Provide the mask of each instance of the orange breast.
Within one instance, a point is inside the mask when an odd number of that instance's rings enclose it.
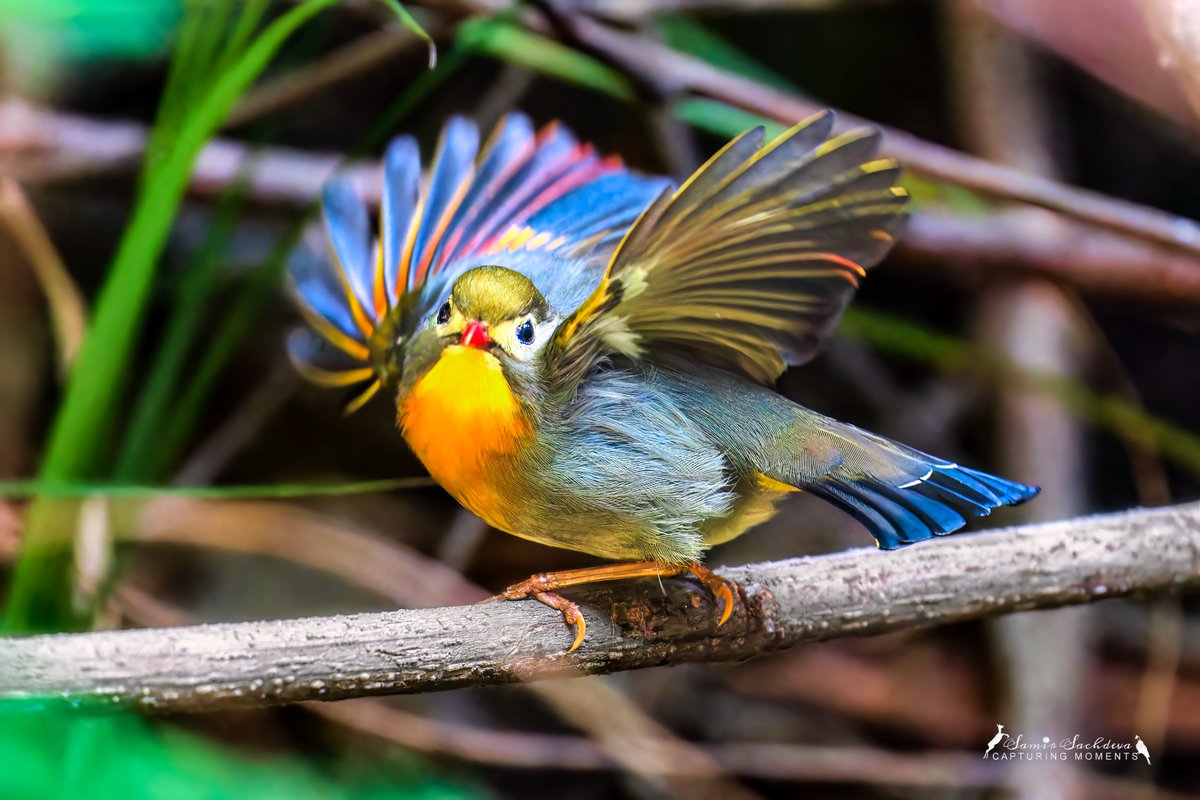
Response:
[[[436,480],[464,505],[491,524],[505,529],[502,481],[512,460],[532,433],[532,427],[512,392],[497,359],[489,353],[475,348],[453,345],[447,348],[434,366],[399,403],[401,430],[410,446]]]

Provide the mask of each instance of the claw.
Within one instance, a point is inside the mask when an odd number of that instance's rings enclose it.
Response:
[[[531,597],[559,611],[567,624],[576,626],[576,636],[567,653],[573,652],[581,646],[586,634],[586,623],[577,604],[557,594],[552,590],[609,580],[655,576],[667,577],[689,572],[710,591],[714,599],[721,603],[721,612],[718,627],[726,623],[735,608],[734,583],[717,575],[697,561],[687,565],[648,561],[536,574],[526,580],[508,587],[502,593],[483,602],[502,600],[519,600]]]
[[[586,634],[586,623],[585,619],[576,603],[554,593],[531,588],[519,597],[509,597],[510,592],[518,587],[510,587],[510,590],[499,596],[505,599],[522,599],[526,597],[531,597],[561,613],[565,622],[569,625],[575,625],[576,633],[574,640],[566,653],[571,653],[578,649],[583,642]]]
[[[722,609],[720,618],[716,626],[721,627],[726,623],[732,614],[734,607],[734,597],[732,589],[732,582],[717,575],[709,569],[696,562],[688,566],[688,571],[710,591],[715,599],[721,603]]]
[[[578,649],[583,642],[586,634],[586,622],[584,616],[580,613],[576,604],[571,603],[570,607],[562,611],[565,622],[576,625],[576,635],[572,644],[566,652],[568,654]]]
[[[723,582],[720,586],[716,593],[722,604],[722,614],[717,624],[719,628],[724,625],[732,614],[734,603],[732,591],[728,585]]]

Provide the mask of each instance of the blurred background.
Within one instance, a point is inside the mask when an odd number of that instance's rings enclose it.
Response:
[[[566,126],[642,171],[685,177],[728,138],[757,123],[775,130],[827,105],[888,128],[884,150],[905,160],[915,213],[903,243],[873,272],[824,355],[784,377],[780,389],[801,403],[931,452],[1045,488],[1037,502],[987,519],[994,526],[1200,498],[1200,235],[1190,220],[1200,217],[1200,8],[1188,0],[581,0],[396,3],[381,0],[3,0],[0,4],[0,480],[0,576],[7,633],[260,619],[462,603],[537,572],[594,563],[490,530],[434,486],[364,486],[363,482],[422,477],[383,400],[343,419],[344,395],[300,384],[282,346],[296,319],[284,277],[289,261],[324,257],[313,202],[333,170],[348,170],[368,198],[379,194],[378,157],[390,135],[408,130],[430,151],[446,117],[464,113],[486,129],[511,108]],[[0,716],[0,797],[537,797],[1172,798],[1200,791],[1200,620],[1194,599],[1138,599],[812,646],[735,665],[694,665],[554,683],[170,718],[33,713]],[[798,496],[767,526],[713,552],[714,566],[869,546],[865,530],[825,504]],[[1154,762],[993,762],[981,756],[998,723],[1028,739],[1145,739]]]

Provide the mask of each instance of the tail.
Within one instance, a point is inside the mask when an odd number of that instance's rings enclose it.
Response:
[[[889,550],[959,530],[966,524],[966,516],[987,516],[994,508],[1019,504],[1036,496],[1041,489],[947,462],[889,439],[819,416],[812,424],[803,425],[802,454],[797,458],[792,476],[768,475],[811,492],[852,515],[870,531],[881,549]]]

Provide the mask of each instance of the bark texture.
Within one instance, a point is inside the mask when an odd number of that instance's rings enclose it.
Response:
[[[711,597],[690,580],[667,580],[665,595],[654,580],[624,582],[565,592],[581,602],[588,625],[588,637],[580,651],[564,654],[572,635],[557,612],[531,601],[264,622],[217,624],[178,628],[49,635],[10,639],[0,644],[0,697],[128,704],[170,712],[438,690],[643,668],[665,664],[740,660],[803,643],[1039,608],[1057,607],[1133,593],[1177,590],[1200,581],[1200,502],[1153,510],[1140,510],[949,537],[889,553],[865,549],[718,570],[742,586],[736,614],[720,629]]]

